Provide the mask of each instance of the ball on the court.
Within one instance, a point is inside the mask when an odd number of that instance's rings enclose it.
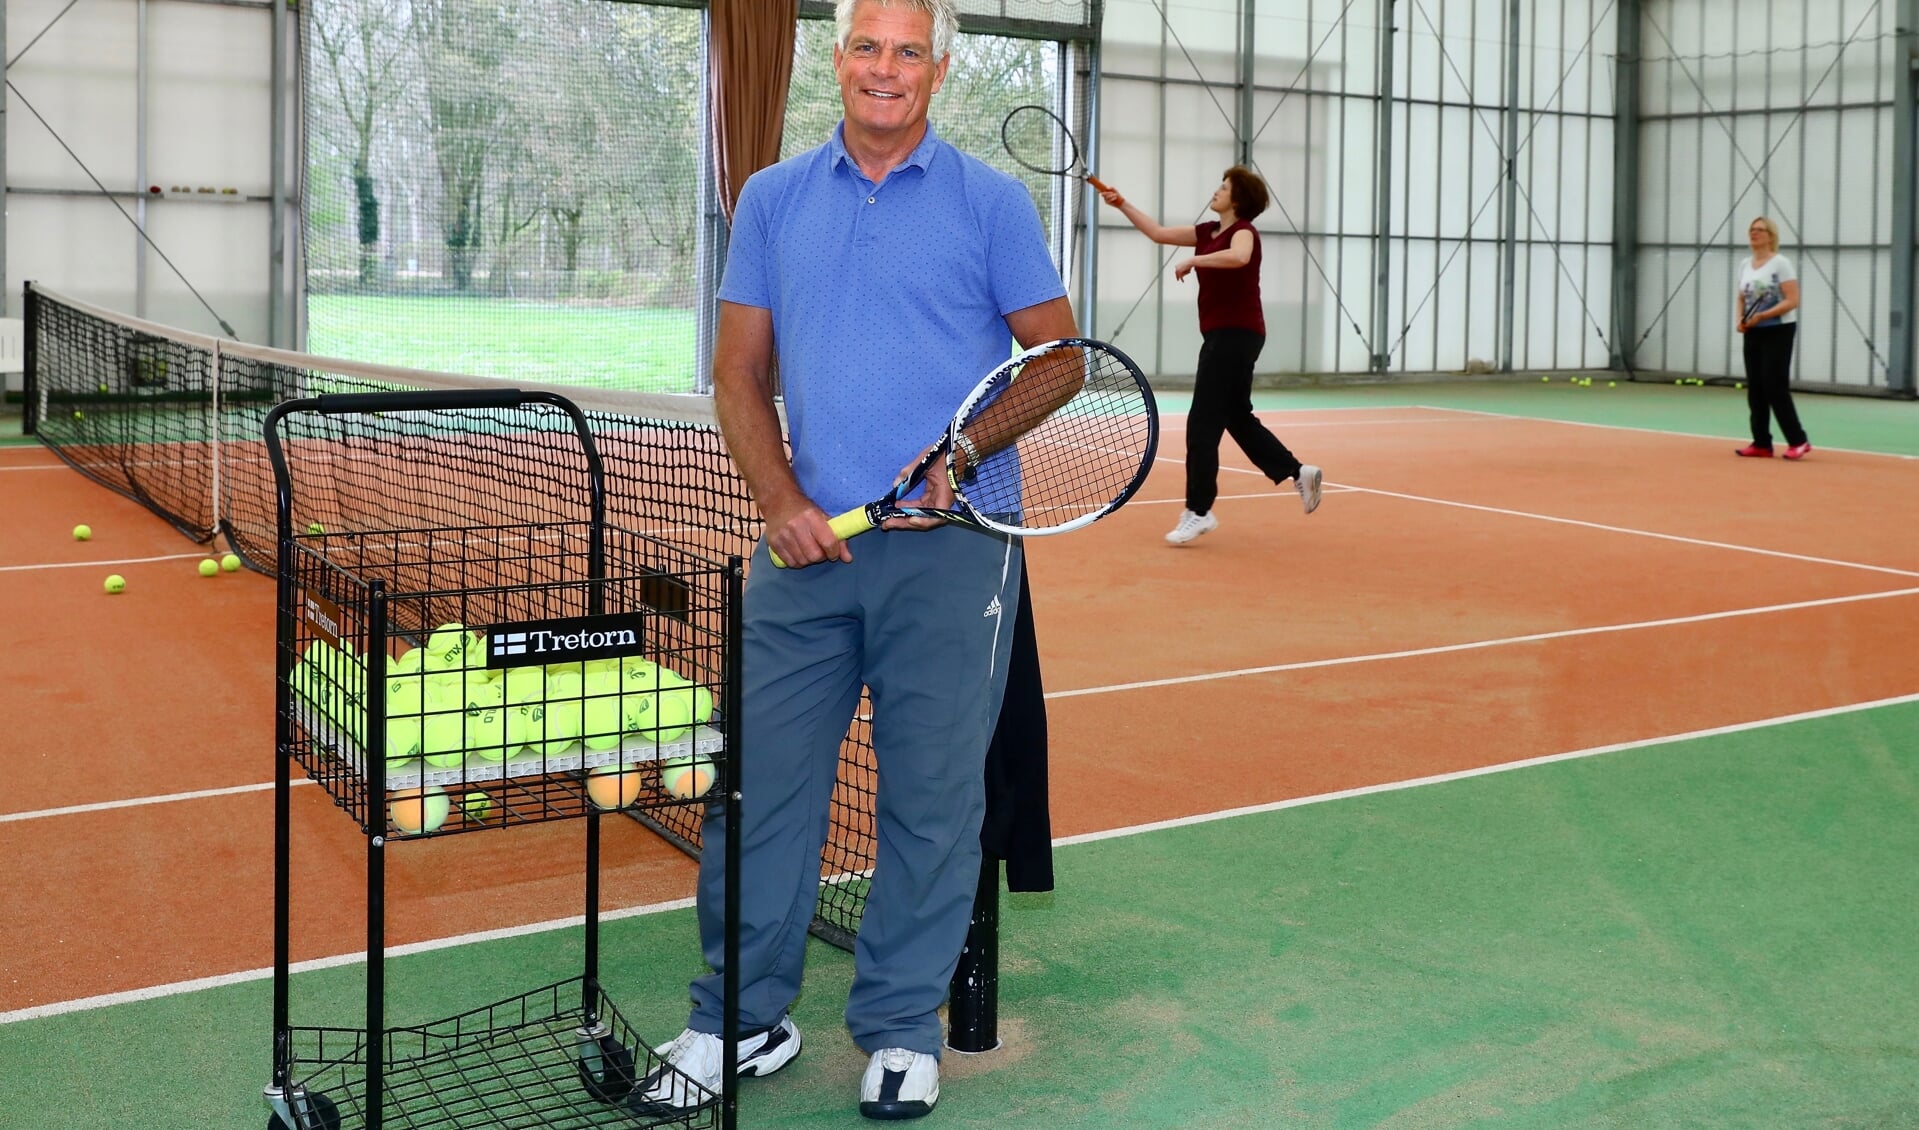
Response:
[[[468,792],[462,800],[462,809],[465,819],[472,821],[483,821],[491,814],[492,802],[488,793],[476,790]]]
[[[89,525],[81,524],[74,527],[72,533],[74,540],[79,541],[86,541],[90,539],[93,534]]]
[[[1542,376],[1540,379],[1542,383],[1550,383],[1550,376]]]
[[[622,809],[631,805],[639,798],[643,780],[642,774],[633,765],[607,765],[589,771],[586,787],[589,798],[593,805],[604,810]]]
[[[211,558],[200,560],[198,567],[198,572],[203,577],[215,577],[219,571],[219,566],[217,561]]]
[[[84,420],[84,415],[83,411],[75,409],[72,414],[74,420]]]
[[[444,790],[437,786],[427,786],[422,789],[404,789],[390,795],[388,806],[388,821],[403,834],[412,835],[437,831],[445,822],[450,812],[451,803]]]
[[[679,799],[690,799],[703,795],[711,789],[715,781],[714,765],[708,757],[695,754],[664,759],[660,764],[660,786],[669,794]]]
[[[1610,388],[1616,388],[1616,382],[1612,381],[1609,381],[1607,387]]]
[[[109,594],[118,594],[124,591],[126,582],[123,577],[117,574],[106,576],[103,586],[105,592]]]
[[[238,555],[229,552],[221,558],[219,564],[222,570],[229,573],[236,572],[241,568],[242,562]]]
[[[309,523],[307,527],[307,534],[313,536],[318,536],[326,534],[326,530],[323,524],[317,521]]]

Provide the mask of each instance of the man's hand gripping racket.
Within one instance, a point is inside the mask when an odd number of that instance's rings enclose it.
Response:
[[[1059,533],[1084,526],[1117,509],[1138,489],[1151,465],[1157,444],[1158,422],[1155,400],[1140,368],[1111,345],[1086,339],[1063,339],[1031,348],[993,370],[966,398],[944,431],[915,465],[880,498],[830,519],[831,532],[842,542],[894,519],[932,519],[1005,534],[1032,536]],[[951,507],[917,506],[905,500],[937,473],[953,494]],[[773,564],[786,567],[775,551]]]

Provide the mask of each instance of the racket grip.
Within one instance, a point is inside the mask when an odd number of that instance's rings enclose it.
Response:
[[[867,507],[860,507],[843,513],[829,520],[829,527],[837,538],[843,541],[874,528],[875,524],[869,515]],[[769,556],[775,567],[783,569],[788,566],[769,545]]]
[[[1088,182],[1098,191],[1103,192],[1111,191],[1109,186],[1096,177],[1088,174],[1086,178]]]

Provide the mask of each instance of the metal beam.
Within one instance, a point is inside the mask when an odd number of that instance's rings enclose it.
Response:
[[[1505,41],[1507,47],[1505,133],[1503,144],[1505,171],[1503,234],[1504,241],[1500,355],[1499,369],[1503,372],[1514,372],[1514,341],[1516,314],[1517,204],[1516,158],[1518,149],[1520,48],[1520,0],[1509,0]]]
[[[8,100],[6,94],[7,49],[5,32],[7,5],[4,0],[0,0],[0,317],[9,316],[8,278],[6,230],[7,190],[6,141],[8,134],[5,104]],[[4,383],[0,381],[0,392],[4,392]]]
[[[1614,89],[1613,204],[1612,315],[1613,333],[1608,368],[1631,370],[1634,366],[1634,349],[1637,339],[1637,279],[1640,123],[1639,70],[1641,0],[1621,0],[1618,7]]]
[[[149,93],[149,33],[147,0],[136,0],[136,122],[135,189],[148,187],[147,148]],[[135,199],[134,223],[136,228],[134,277],[135,291],[135,316],[145,318],[148,314],[148,239],[146,231],[146,199],[141,195]]]
[[[1249,166],[1253,165],[1252,149],[1254,134],[1254,84],[1256,69],[1254,49],[1256,0],[1240,0],[1241,15],[1237,128],[1238,153],[1237,164]]]
[[[1919,202],[1915,197],[1915,127],[1919,120],[1914,110],[1919,99],[1919,76],[1915,76],[1915,65],[1919,65],[1919,0],[1898,0],[1896,26],[1891,187],[1891,272],[1887,383],[1890,393],[1914,396],[1915,212]]]
[[[267,343],[274,347],[290,347],[287,289],[285,184],[288,165],[287,96],[287,15],[286,0],[273,0],[270,21],[270,153],[269,190],[270,198],[268,276]]]
[[[1379,5],[1376,144],[1373,325],[1369,371],[1383,373],[1388,369],[1391,336],[1388,304],[1390,299],[1390,267],[1391,195],[1393,168],[1391,152],[1393,100],[1394,0],[1381,0]]]

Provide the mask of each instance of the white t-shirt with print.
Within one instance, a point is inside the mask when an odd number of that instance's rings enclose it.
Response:
[[[1783,284],[1795,281],[1797,277],[1791,262],[1785,255],[1776,253],[1756,268],[1751,257],[1743,262],[1738,283],[1742,311],[1761,312],[1784,302]],[[1764,320],[1756,324],[1759,328],[1796,323],[1798,310],[1794,309],[1777,318]]]

